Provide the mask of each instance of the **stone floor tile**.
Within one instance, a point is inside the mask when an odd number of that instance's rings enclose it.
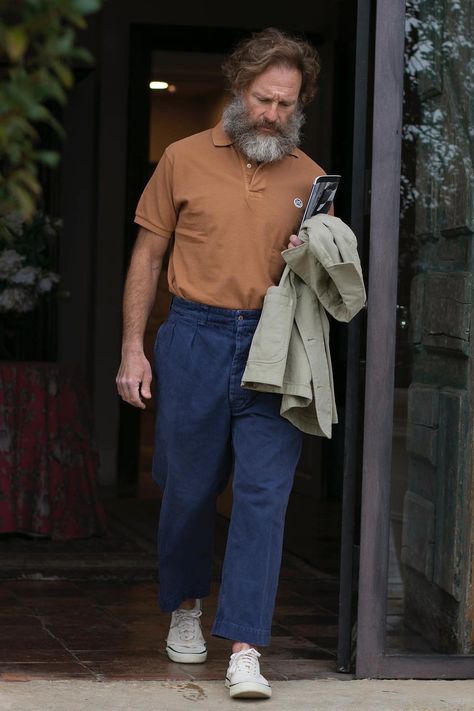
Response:
[[[189,679],[190,675],[178,665],[170,662],[164,652],[149,650],[145,651],[141,650],[122,650],[118,651],[104,650],[77,651],[76,656],[78,660],[100,678],[109,679],[153,679],[158,680],[170,678],[177,679]]]
[[[55,645],[48,648],[41,649],[34,645],[26,649],[24,645],[12,646],[6,649],[0,649],[0,664],[2,665],[10,663],[14,664],[27,663],[48,663],[70,662],[73,658],[71,654],[60,645]]]
[[[325,625],[321,624],[317,625],[305,624],[299,625],[295,624],[295,625],[288,626],[288,630],[293,634],[299,636],[309,638],[309,637],[317,639],[319,637],[337,636],[338,632],[338,628],[337,625]]]
[[[27,681],[35,679],[48,679],[95,678],[93,673],[82,665],[71,660],[70,662],[61,662],[9,663],[2,664],[0,671],[0,681]]]
[[[50,635],[45,630],[37,631],[32,630],[19,632],[16,635],[16,630],[9,633],[8,635],[4,633],[0,634],[0,650],[5,651],[11,651],[15,650],[18,652],[23,649],[28,655],[33,650],[43,651],[45,650],[58,649],[62,647],[61,643]]]
[[[55,597],[62,598],[67,596],[72,597],[82,597],[84,594],[76,583],[72,581],[66,581],[44,580],[40,581],[32,580],[19,580],[10,582],[10,588],[16,597],[24,598],[45,597],[48,599]]]
[[[336,667],[335,660],[272,660],[269,665],[274,671],[279,673],[286,679],[291,680],[316,678],[319,676],[326,676],[328,672],[336,672]]]

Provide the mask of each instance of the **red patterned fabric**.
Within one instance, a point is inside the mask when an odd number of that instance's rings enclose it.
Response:
[[[55,540],[65,540],[101,534],[105,531],[105,518],[96,482],[98,459],[88,395],[81,373],[77,368],[52,363],[4,362],[0,364],[0,532],[19,532],[46,535]]]

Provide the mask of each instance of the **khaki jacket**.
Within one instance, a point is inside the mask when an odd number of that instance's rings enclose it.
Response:
[[[299,234],[304,244],[281,252],[286,264],[279,286],[270,286],[265,297],[261,317],[253,338],[241,385],[245,388],[282,394],[281,414],[302,431],[330,438],[332,423],[337,423],[337,415],[329,343],[329,322],[326,312],[341,322],[349,322],[367,302],[355,235],[349,227],[337,217],[323,214],[305,221]]]

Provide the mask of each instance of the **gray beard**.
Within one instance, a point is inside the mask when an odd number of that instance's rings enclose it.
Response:
[[[222,112],[223,128],[244,155],[250,160],[263,163],[270,163],[280,160],[291,152],[300,142],[300,131],[305,119],[302,109],[298,107],[285,126],[279,123],[273,124],[264,121],[252,122],[249,117],[245,104],[240,96],[235,96]],[[265,135],[259,131],[257,127],[269,127],[277,132],[273,135]]]

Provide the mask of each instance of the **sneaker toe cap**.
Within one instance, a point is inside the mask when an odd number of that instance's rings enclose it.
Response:
[[[202,653],[206,651],[206,644],[193,644],[188,645],[181,643],[167,642],[167,647],[179,653],[194,653],[198,654]]]
[[[259,684],[263,686],[270,687],[269,682],[261,674],[257,677],[249,677],[249,675],[244,672],[237,672],[227,677],[231,685],[242,683],[246,683],[250,681],[253,683]]]

